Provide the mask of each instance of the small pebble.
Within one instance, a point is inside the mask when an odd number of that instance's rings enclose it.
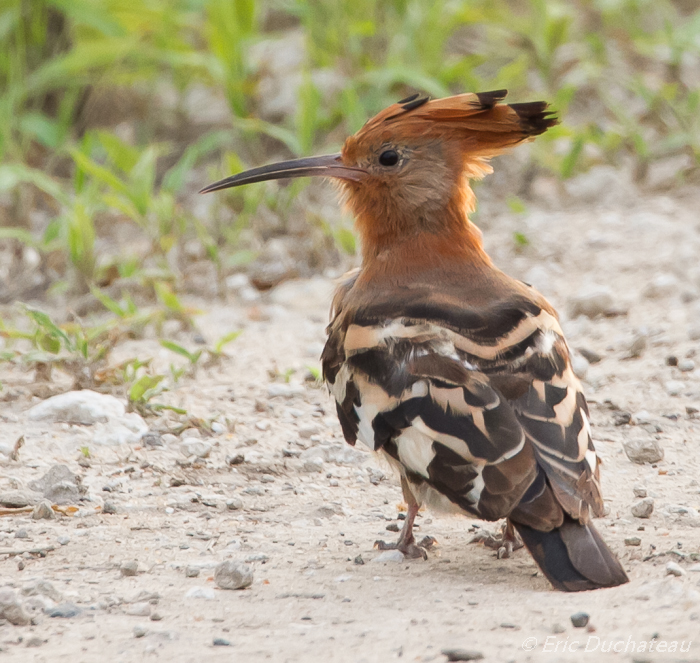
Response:
[[[105,514],[116,514],[118,511],[116,505],[112,502],[108,500],[104,502],[102,512]]]
[[[625,538],[624,542],[626,546],[640,546],[641,544],[641,540],[640,538],[636,536],[631,536],[633,537],[629,537]]]
[[[210,455],[212,448],[211,444],[203,440],[193,437],[189,437],[182,440],[180,447],[180,451],[185,457],[195,456],[202,459],[206,458]]]
[[[441,651],[442,655],[446,656],[449,662],[482,660],[484,658],[482,653],[476,650],[456,649],[442,649]]]
[[[222,638],[218,637],[213,639],[213,646],[227,646],[225,647],[231,646],[231,642],[229,640]]]
[[[623,447],[626,454],[631,461],[637,464],[651,464],[656,463],[664,458],[664,451],[656,439],[652,437],[645,437],[626,440],[623,443]]]
[[[125,610],[125,614],[132,616],[150,617],[151,612],[151,605],[147,602],[138,602],[126,606]]]
[[[685,575],[686,571],[675,562],[668,562],[666,565],[666,575],[672,575],[678,577]]]
[[[588,625],[590,617],[587,613],[583,612],[578,612],[570,616],[570,618],[573,626],[577,628],[582,628]]]
[[[666,365],[674,367],[678,365],[678,358],[674,355],[670,355],[666,357],[665,361]]]
[[[133,629],[133,633],[135,638],[140,638],[144,637],[147,633],[147,630],[145,626],[141,625],[136,625]]]
[[[365,563],[361,555],[358,555],[354,558],[353,563],[356,565],[364,565]]]
[[[224,561],[217,566],[215,570],[214,577],[216,585],[223,589],[243,589],[250,586],[253,581],[253,569],[248,565],[232,561]]]
[[[211,427],[212,432],[217,435],[223,434],[226,430],[225,426],[219,422],[214,421],[216,422],[212,422]]]
[[[156,611],[155,611],[150,614],[150,620],[153,621],[161,621],[163,618],[162,614]]]
[[[263,474],[260,479],[261,484],[262,483],[273,483],[275,480],[273,476],[268,474]]]
[[[15,533],[15,538],[20,539],[26,539],[30,536],[29,535],[26,529],[18,529]]]
[[[245,462],[245,458],[243,454],[236,454],[234,455],[230,455],[226,457],[226,464],[230,466],[240,465]]]
[[[57,543],[58,541],[59,545],[64,546],[70,543],[70,538],[67,536],[61,536],[57,538]]]
[[[669,396],[678,396],[682,394],[686,388],[686,384],[684,382],[676,380],[671,380],[664,383],[664,387]]]
[[[188,565],[185,570],[185,575],[186,577],[191,578],[198,577],[200,573],[200,568],[190,565]]]
[[[43,500],[35,506],[32,515],[32,519],[36,520],[47,519],[55,519],[55,514],[52,508],[50,500]]]
[[[125,577],[136,576],[138,572],[138,560],[130,560],[122,563],[120,567],[120,571],[121,575]]]
[[[386,550],[376,557],[372,559],[372,563],[399,563],[404,561],[404,555],[398,550]]]
[[[45,641],[41,637],[37,636],[31,636],[26,642],[26,647],[30,648],[35,647],[39,647],[43,645]]]
[[[634,504],[631,508],[631,512],[634,517],[641,518],[649,518],[653,512],[654,508],[654,502],[653,498],[647,497]]]
[[[81,611],[79,607],[72,603],[68,602],[64,602],[53,607],[46,611],[49,617],[54,618],[71,618],[79,615]]]
[[[633,489],[634,496],[638,498],[646,498],[647,496],[647,490],[645,487],[641,486],[634,486]]]
[[[695,362],[690,359],[684,359],[678,362],[678,369],[682,372],[692,372],[695,368]]]
[[[243,502],[240,498],[236,497],[231,497],[226,501],[226,505],[227,509],[232,511],[239,510],[243,508]]]
[[[551,628],[553,634],[560,634],[566,632],[566,630],[565,626],[559,623],[555,623],[552,627],[552,630]]]
[[[216,593],[213,588],[207,587],[191,587],[185,594],[185,599],[197,599],[214,600],[216,597]]]
[[[393,523],[389,523],[386,527],[386,530],[392,532],[399,532],[400,530],[399,526],[397,523],[391,522]]]

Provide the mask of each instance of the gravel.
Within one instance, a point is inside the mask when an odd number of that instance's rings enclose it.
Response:
[[[629,459],[636,464],[652,464],[661,461],[664,457],[664,450],[656,439],[652,437],[639,438],[624,440],[623,445],[624,451]]]
[[[570,619],[573,626],[577,628],[582,628],[587,626],[590,618],[588,614],[584,612],[578,612],[571,615]]]

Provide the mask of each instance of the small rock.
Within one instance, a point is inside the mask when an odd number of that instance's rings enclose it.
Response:
[[[81,478],[71,472],[67,466],[58,464],[51,467],[44,476],[37,480],[30,483],[29,486],[32,490],[42,493],[44,497],[52,503],[62,505],[77,503],[86,493],[86,488],[82,485]]]
[[[383,552],[376,557],[372,559],[372,563],[398,563],[403,562],[405,558],[402,552],[398,550],[388,550]]]
[[[640,538],[636,536],[631,536],[633,537],[629,537],[625,538],[624,542],[626,546],[640,546],[641,544],[641,540]]]
[[[653,512],[654,508],[654,501],[652,497],[647,497],[634,504],[631,508],[631,512],[634,517],[641,518],[649,518]]]
[[[211,444],[203,440],[192,437],[188,437],[182,440],[180,447],[180,451],[185,457],[195,456],[199,458],[206,458],[210,455],[212,448]]]
[[[188,565],[185,569],[185,576],[189,578],[191,578],[198,577],[200,573],[200,568],[196,567],[197,566]]]
[[[43,646],[42,645],[47,641],[38,636],[33,636],[28,638],[26,642],[26,647],[30,648]]]
[[[142,437],[141,442],[144,446],[149,447],[163,447],[164,443],[161,435],[156,432],[150,431]]]
[[[627,351],[627,358],[638,358],[642,356],[647,346],[647,339],[643,336],[636,336],[630,344]]]
[[[156,611],[155,611],[150,614],[149,620],[154,621],[160,621],[163,619],[163,615]]]
[[[126,606],[125,610],[125,614],[132,616],[149,617],[151,613],[151,605],[147,602],[138,602]]]
[[[673,396],[678,396],[682,394],[686,388],[686,384],[684,382],[677,380],[671,380],[664,383],[664,388],[668,395]]]
[[[590,617],[587,613],[583,612],[578,612],[570,616],[570,618],[573,626],[577,628],[582,628],[588,625]]]
[[[677,293],[679,289],[679,283],[678,279],[674,274],[659,274],[649,283],[648,283],[643,292],[644,296],[652,299],[669,297]]]
[[[15,533],[15,538],[20,539],[25,539],[29,538],[29,534],[28,534],[27,530],[22,528],[23,529],[18,529]]]
[[[211,423],[211,429],[214,434],[219,435],[220,435],[226,432],[226,427],[222,424],[216,421]]]
[[[563,625],[559,623],[554,623],[551,630],[553,634],[560,634],[566,632],[566,627]]]
[[[270,383],[267,388],[267,394],[269,398],[279,397],[290,398],[304,394],[304,387],[300,385],[289,384],[285,383]]]
[[[388,531],[393,532],[397,532],[401,531],[397,523],[392,522],[387,525],[385,529]]]
[[[313,457],[304,461],[302,468],[304,472],[312,473],[317,472],[323,472],[324,461],[318,457]]]
[[[216,597],[216,592],[212,588],[208,587],[192,587],[187,591],[185,595],[185,599],[197,599],[214,600]]]
[[[664,458],[664,452],[658,441],[654,438],[650,437],[640,438],[627,440],[623,443],[623,447],[626,454],[631,461],[638,464],[643,464],[647,463],[651,464],[656,463]]]
[[[133,629],[133,633],[135,638],[140,638],[144,637],[147,633],[148,632],[146,627],[142,625],[136,625]]]
[[[70,543],[70,538],[67,536],[61,536],[57,538],[57,543],[58,541],[59,545],[64,546]]]
[[[298,433],[299,437],[305,439],[310,439],[314,435],[319,434],[320,430],[317,425],[309,425],[303,426],[299,428]]]
[[[8,508],[21,508],[36,504],[38,496],[29,493],[25,491],[16,490],[0,494],[0,506]]]
[[[226,501],[226,505],[227,509],[232,511],[239,510],[243,508],[243,502],[240,498],[236,497],[231,497]]]
[[[666,575],[672,575],[678,577],[686,575],[686,571],[675,562],[668,562],[666,565]]]
[[[456,649],[442,649],[441,651],[442,655],[446,656],[448,662],[469,661],[481,660],[484,658],[482,653],[476,650]]]
[[[74,604],[69,602],[63,602],[51,608],[47,611],[47,615],[52,618],[70,618],[78,616],[81,612],[80,608]]]
[[[184,430],[180,434],[183,441],[188,438],[202,439],[202,435],[200,429],[196,427],[192,427]]]
[[[3,618],[12,624],[18,626],[26,625],[30,623],[31,617],[25,610],[12,589],[8,587],[0,588],[0,618]]]
[[[666,357],[665,361],[666,365],[674,367],[678,365],[678,360],[677,356],[673,355],[670,355]]]
[[[28,412],[29,419],[33,421],[46,421],[74,423],[88,425],[99,423],[107,423],[112,419],[117,419],[123,416],[126,412],[124,404],[113,396],[88,390],[82,390],[69,392],[51,397],[32,407]]]
[[[111,514],[111,515],[115,514],[119,511],[113,501],[106,500],[103,505],[102,512],[105,514]]]
[[[223,638],[217,637],[213,639],[213,646],[231,646],[231,642],[228,640]]]
[[[647,496],[647,490],[645,487],[641,486],[634,486],[633,489],[634,496],[641,499],[642,498],[646,498]]]
[[[678,369],[682,372],[690,372],[695,370],[695,362],[691,359],[684,359],[678,362]]]
[[[33,579],[23,586],[21,592],[25,596],[45,596],[56,602],[60,602],[62,598],[60,593],[51,582],[41,578]]]
[[[237,454],[235,455],[231,455],[226,457],[226,464],[230,466],[240,465],[245,462],[245,458],[243,454]]]
[[[275,480],[273,476],[268,474],[263,474],[260,478],[260,482],[263,483],[273,483]]]
[[[364,565],[365,563],[361,555],[358,555],[354,558],[353,563],[356,565]]]
[[[130,560],[122,563],[120,567],[120,572],[122,576],[127,577],[136,576],[138,572],[138,560]]]
[[[598,363],[603,360],[603,355],[596,352],[587,348],[579,347],[578,351],[590,364],[594,364]]]
[[[160,436],[161,442],[162,440],[163,445],[167,446],[171,446],[178,442],[179,438],[175,435],[170,433],[165,433]]]
[[[242,589],[250,586],[253,581],[253,569],[248,565],[232,561],[226,561],[219,564],[215,569],[214,577],[216,585],[223,589]]]
[[[631,413],[620,411],[613,414],[613,422],[615,426],[620,426],[628,424],[631,422]]]
[[[580,314],[592,319],[605,315],[614,308],[614,302],[611,290],[607,288],[595,286],[582,291],[568,300],[568,311],[571,318],[577,318]]]

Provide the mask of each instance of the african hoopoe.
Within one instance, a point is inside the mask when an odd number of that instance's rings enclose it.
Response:
[[[420,505],[446,503],[484,520],[508,519],[502,550],[509,553],[518,533],[548,579],[559,590],[574,591],[615,586],[628,581],[625,571],[591,524],[591,516],[604,514],[597,456],[591,440],[586,400],[570,365],[569,351],[554,309],[537,291],[497,269],[483,250],[480,231],[467,219],[476,202],[468,181],[492,172],[486,160],[549,129],[557,121],[544,102],[502,105],[506,90],[433,100],[415,95],[386,108],[346,141],[340,154],[294,160],[250,170],[204,188],[207,192],[264,180],[317,175],[339,180],[362,241],[362,266],[346,278],[335,294],[327,343],[322,355],[323,375],[335,399],[345,440],[354,445],[357,439],[382,454],[398,469],[409,512],[396,547],[411,556],[425,553],[414,543],[413,522]]]

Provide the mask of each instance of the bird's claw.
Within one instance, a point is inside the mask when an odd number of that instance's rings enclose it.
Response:
[[[498,559],[507,559],[511,557],[514,550],[518,550],[524,546],[522,540],[515,530],[505,525],[499,533],[495,534],[486,530],[479,530],[471,539],[470,543],[482,543],[487,547],[497,551],[496,555]]]
[[[398,550],[403,553],[406,558],[415,559],[421,558],[427,560],[428,558],[427,549],[431,548],[436,542],[434,538],[426,535],[417,545],[414,541],[404,542],[387,543],[381,540],[375,541],[374,547],[379,550]]]

